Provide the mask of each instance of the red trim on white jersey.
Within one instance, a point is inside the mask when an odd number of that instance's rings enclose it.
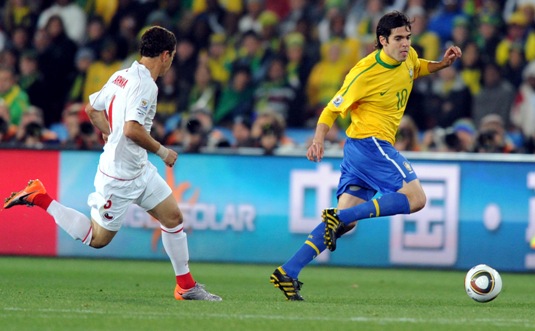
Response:
[[[110,127],[110,132],[114,131],[113,130],[113,106],[116,95],[113,95],[113,96],[110,103],[108,111],[108,119]]]

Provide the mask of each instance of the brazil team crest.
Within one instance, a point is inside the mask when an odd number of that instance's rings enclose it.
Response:
[[[408,162],[403,162],[404,167],[406,168],[408,172],[412,172],[413,170],[411,166]]]

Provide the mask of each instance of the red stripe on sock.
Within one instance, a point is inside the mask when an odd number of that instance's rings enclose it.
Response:
[[[49,195],[45,193],[46,194],[38,194],[34,197],[33,202],[33,204],[42,208],[46,211],[53,200]]]
[[[83,239],[82,242],[85,243],[87,238],[88,238],[88,237],[92,232],[92,226],[90,226],[89,230]]]
[[[188,272],[187,274],[179,275],[176,276],[176,281],[178,286],[183,289],[186,290],[194,287],[196,282],[194,280],[191,274],[191,273]]]
[[[167,231],[166,229],[162,228],[161,228],[164,232],[173,234],[178,233],[182,231],[183,231],[183,227],[179,229],[179,230],[171,232],[172,231]]]

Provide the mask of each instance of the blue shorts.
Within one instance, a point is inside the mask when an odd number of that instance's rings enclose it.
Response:
[[[344,192],[368,201],[378,193],[382,194],[396,192],[403,186],[403,182],[410,182],[418,178],[408,160],[401,154],[389,143],[371,136],[370,138],[360,139],[347,138],[344,147],[344,155],[341,166],[341,175],[337,192],[337,198]]]

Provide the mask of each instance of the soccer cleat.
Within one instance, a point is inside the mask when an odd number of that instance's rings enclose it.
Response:
[[[4,208],[5,209],[11,208],[12,206],[19,205],[33,206],[34,204],[33,202],[35,197],[39,194],[46,194],[46,190],[45,188],[39,179],[29,181],[27,186],[22,190],[18,192],[13,192],[9,197],[5,199]]]
[[[325,224],[324,243],[330,251],[335,251],[337,238],[341,236],[345,231],[345,227],[344,223],[340,221],[338,217],[336,208],[331,208],[327,209],[324,209],[322,213],[322,220]]]
[[[303,283],[287,275],[281,267],[278,267],[273,273],[270,277],[270,282],[274,284],[274,286],[280,289],[284,294],[288,300],[293,301],[303,301],[304,299],[299,292]]]
[[[194,287],[187,290],[183,290],[179,285],[176,285],[174,293],[176,300],[194,300],[215,301],[222,301],[222,298],[214,294],[209,293],[204,287],[203,285],[196,283]]]

